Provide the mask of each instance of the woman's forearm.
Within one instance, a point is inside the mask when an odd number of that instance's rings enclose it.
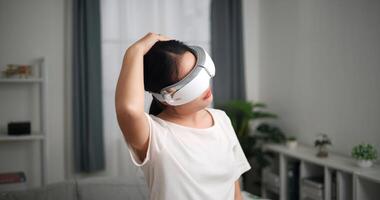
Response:
[[[241,191],[239,181],[235,181],[235,189],[234,200],[242,200]]]
[[[144,112],[144,97],[143,64],[143,57],[144,53],[143,49],[139,48],[135,46],[131,46],[125,53],[121,69],[116,88],[115,99],[115,105],[117,110],[124,110],[136,112]]]

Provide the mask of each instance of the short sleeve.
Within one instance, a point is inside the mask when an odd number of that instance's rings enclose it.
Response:
[[[149,129],[148,147],[145,159],[142,162],[136,154],[132,146],[127,142],[128,151],[129,151],[133,164],[139,167],[141,167],[145,165],[151,158],[151,154],[152,138],[152,120],[148,113],[144,113],[148,120],[149,128]]]
[[[226,113],[224,113],[225,122],[228,126],[227,130],[229,131],[229,135],[231,139],[233,144],[232,149],[234,157],[234,170],[233,174],[234,180],[236,180],[245,172],[251,169],[251,167],[244,153],[240,144],[237,136],[234,130],[230,119]]]
[[[234,180],[236,180],[245,172],[251,169],[251,167],[243,151],[239,142],[237,142],[233,147],[233,152],[235,161],[234,164]]]

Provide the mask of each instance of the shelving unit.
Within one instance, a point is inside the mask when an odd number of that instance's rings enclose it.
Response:
[[[19,166],[16,164],[12,164],[12,162],[18,162],[11,158],[2,158],[8,154],[12,155],[14,153],[18,155],[25,146],[39,145],[35,147],[39,153],[39,156],[29,155],[34,153],[34,151],[24,150],[28,152],[22,152],[23,157],[28,158],[39,157],[38,171],[35,175],[35,170],[31,170],[30,174],[27,174],[27,181],[36,176],[40,176],[40,181],[34,181],[39,183],[37,186],[45,185],[47,178],[47,166],[46,157],[47,159],[46,142],[46,89],[47,83],[46,70],[44,64],[44,58],[40,58],[31,64],[32,69],[32,73],[31,77],[23,78],[8,78],[0,77],[0,93],[2,96],[0,103],[8,105],[12,103],[12,108],[1,108],[8,111],[0,113],[0,122],[4,125],[10,121],[16,121],[21,120],[15,115],[28,111],[23,111],[26,107],[30,113],[34,108],[38,108],[35,113],[30,114],[27,121],[31,121],[31,129],[32,133],[30,135],[10,136],[6,134],[4,126],[2,131],[0,133],[0,145],[3,150],[1,159],[5,160],[7,165],[2,165],[0,172],[8,172],[16,170],[20,170],[30,167],[28,166]],[[19,97],[5,96],[6,95],[25,93],[26,90],[28,94],[22,94],[21,96],[26,98],[21,100],[19,99],[15,99],[15,102],[6,102],[13,98],[20,98]],[[37,103],[39,105],[29,105],[30,102],[33,95],[36,95]],[[20,108],[16,104],[23,100],[26,106]],[[35,163],[29,163],[26,165],[35,165]],[[29,161],[25,161],[22,163],[26,163]],[[19,158],[18,163],[22,158]],[[14,110],[16,114],[12,112]]]
[[[316,149],[312,147],[304,145],[300,145],[295,149],[290,149],[283,145],[272,144],[264,146],[264,150],[276,153],[278,161],[275,167],[280,169],[278,170],[273,170],[273,174],[277,174],[280,183],[278,192],[280,200],[288,200],[288,186],[287,182],[288,178],[288,167],[289,161],[299,161],[300,165],[299,170],[299,199],[302,199],[302,186],[301,181],[307,178],[314,177],[321,177],[321,181],[323,185],[322,195],[321,199],[328,200],[376,200],[380,195],[380,165],[375,165],[370,168],[362,168],[356,165],[356,160],[348,156],[331,153],[330,152],[328,158],[319,158],[315,156],[316,152]],[[267,197],[268,193],[265,184],[263,184],[262,195],[263,197]]]

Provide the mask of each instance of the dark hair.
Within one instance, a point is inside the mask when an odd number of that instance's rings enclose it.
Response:
[[[180,41],[175,40],[163,41],[156,42],[153,46],[144,56],[144,90],[151,92],[159,93],[161,89],[174,83],[178,82],[178,62],[182,55],[188,52],[194,53],[192,49],[188,46]],[[157,115],[163,111],[164,105],[155,98],[153,96],[153,100],[150,107],[149,114]]]

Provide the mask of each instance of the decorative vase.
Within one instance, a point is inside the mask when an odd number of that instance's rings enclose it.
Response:
[[[358,167],[359,166],[365,168],[371,167],[373,163],[372,160],[357,160]]]
[[[328,152],[327,145],[322,145],[318,147],[318,153],[316,155],[317,157],[324,158],[328,157]]]
[[[286,146],[290,149],[296,149],[298,145],[298,144],[297,140],[290,140],[286,141]]]

